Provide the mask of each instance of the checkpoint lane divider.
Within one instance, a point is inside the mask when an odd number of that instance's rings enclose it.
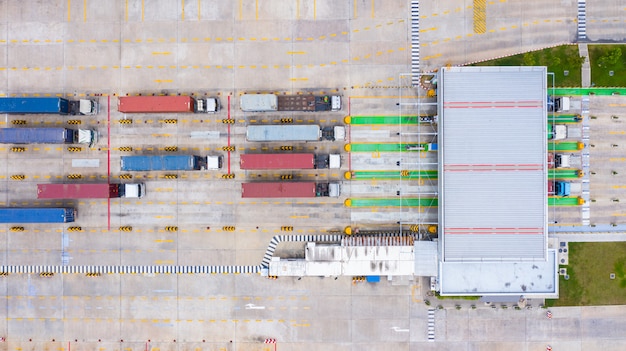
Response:
[[[281,118],[280,121],[280,123],[285,124],[293,123],[293,118]]]
[[[176,124],[178,123],[178,119],[165,119],[164,118],[163,123],[168,124]]]
[[[82,120],[69,120],[68,119],[67,124],[72,125],[78,125],[82,124]]]
[[[233,232],[237,229],[236,228],[235,226],[223,226],[222,229],[224,231],[229,232]]]
[[[170,232],[176,232],[178,231],[178,227],[176,226],[166,226],[165,229],[165,231]]]
[[[67,148],[68,152],[80,152],[82,151],[82,147],[71,146]]]
[[[120,231],[127,232],[131,232],[133,231],[133,227],[131,226],[120,226],[119,229]]]
[[[68,174],[67,177],[69,179],[81,179],[83,178],[82,174]]]
[[[89,272],[84,275],[87,277],[99,277],[103,275],[99,272]]]
[[[27,121],[25,120],[13,120],[10,122],[14,125],[23,125],[27,124]]]
[[[220,121],[224,124],[232,124],[236,123],[236,120],[234,119],[223,119]]]
[[[169,152],[177,152],[178,150],[178,146],[166,146],[165,148],[164,146],[164,151]]]
[[[123,147],[119,147],[118,150],[122,152],[131,152],[133,151],[133,147],[129,146],[121,146]]]
[[[222,174],[221,178],[222,177],[224,179],[233,179],[235,178],[235,174],[233,173],[228,173],[226,174]]]
[[[281,226],[281,231],[283,231],[290,232],[294,230],[294,227],[292,226]]]
[[[176,174],[166,174],[162,176],[164,177],[162,178],[167,179],[178,179],[178,175]]]
[[[10,228],[10,231],[13,232],[24,232],[25,230],[26,229],[22,226],[14,226]]]
[[[27,149],[24,147],[11,147],[11,152],[17,152],[15,153],[25,152]]]
[[[126,180],[134,178],[132,174],[121,174],[120,176],[119,174],[119,179],[126,179]]]
[[[80,232],[82,231],[82,227],[78,226],[71,226],[73,227],[68,227],[67,230],[69,232]]]
[[[293,150],[293,146],[289,146],[285,145],[286,146],[280,146],[280,150],[283,151],[291,151]]]
[[[131,124],[133,123],[133,119],[127,118],[122,119],[118,120],[118,123],[121,124]]]
[[[26,176],[22,174],[17,174],[19,175],[11,175],[10,178],[12,180],[16,180],[21,181],[26,179]]]
[[[289,180],[293,179],[293,175],[281,175],[280,178],[282,180]]]
[[[222,149],[224,151],[230,152],[234,152],[236,150],[235,146],[231,145],[229,146],[223,146]]]

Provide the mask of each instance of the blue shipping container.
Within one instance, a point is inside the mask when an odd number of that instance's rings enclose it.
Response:
[[[0,131],[0,143],[11,144],[53,144],[74,143],[74,130],[70,130],[65,128],[2,128]]]
[[[0,208],[0,223],[59,223],[74,222],[75,218],[75,208]]]
[[[124,171],[153,171],[166,170],[177,171],[196,170],[201,169],[203,163],[206,167],[206,161],[202,162],[202,158],[198,156],[181,155],[179,156],[121,156],[121,169]]]
[[[375,283],[380,282],[380,276],[366,276],[366,281],[370,283]]]
[[[67,99],[56,97],[8,97],[4,98],[0,98],[0,113],[17,114],[69,114],[69,102]]]

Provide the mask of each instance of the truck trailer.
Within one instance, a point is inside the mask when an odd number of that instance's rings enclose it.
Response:
[[[579,182],[575,183],[564,181],[548,181],[548,196],[558,196],[565,197],[569,196],[573,194],[577,196],[582,193],[582,183]]]
[[[74,222],[76,214],[76,210],[73,208],[8,208],[0,208],[0,223],[61,223]]]
[[[84,130],[80,129],[76,130],[65,128],[0,128],[0,143],[7,144],[88,144],[92,146],[97,142],[98,134],[95,130]]]
[[[327,154],[317,155],[309,153],[298,153],[294,154],[244,154],[240,155],[240,169],[245,170],[296,169],[336,169],[340,168],[340,161],[341,159],[339,154]]]
[[[248,141],[261,142],[301,141],[302,142],[327,140],[332,141],[345,139],[345,127],[341,126],[327,127],[321,127],[318,125],[286,125],[249,125],[247,128],[246,137]]]
[[[254,182],[252,183],[242,183],[242,198],[302,198],[325,197],[338,197],[340,194],[340,187],[339,183],[326,183],[304,182]]]
[[[109,184],[104,183],[100,184],[37,184],[37,199],[65,199],[110,198],[142,198],[145,194],[145,184],[141,183],[133,184]]]
[[[580,124],[568,124],[566,125],[560,124],[549,125],[548,136],[548,138],[552,140],[575,139],[582,139],[582,129]]]
[[[174,155],[170,156],[121,156],[121,171],[182,171],[203,170],[207,169],[212,170],[220,169],[222,166],[222,156],[206,156],[184,155]]]
[[[214,113],[219,111],[220,106],[218,98],[196,98],[189,96],[126,96],[119,97],[118,106],[118,111],[125,113]]]
[[[73,115],[94,115],[98,113],[99,105],[96,100],[81,99],[76,101],[58,97],[6,97],[0,99],[0,113],[13,114],[50,114]]]
[[[341,96],[330,96],[326,95],[322,96],[306,95],[286,95],[264,94],[245,94],[241,96],[240,105],[243,112],[261,112],[284,111],[314,112],[325,111],[337,111],[341,110]]]
[[[569,168],[582,169],[582,155],[578,154],[554,154],[554,164],[555,168]]]

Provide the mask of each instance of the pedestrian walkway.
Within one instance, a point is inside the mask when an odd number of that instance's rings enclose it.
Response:
[[[428,341],[430,342],[434,342],[435,338],[435,310],[434,308],[430,308],[429,310],[428,308]]]
[[[419,75],[420,71],[419,64],[420,57],[419,52],[420,47],[419,40],[419,0],[412,0],[411,3],[411,63],[412,81],[412,85],[417,86],[419,83]]]
[[[578,41],[580,41],[587,40],[586,29],[586,0],[578,0],[578,4],[577,27],[577,31]]]
[[[585,60],[581,68],[581,87],[591,87],[591,70],[589,58],[588,44],[578,44],[579,52],[579,57],[585,57]]]

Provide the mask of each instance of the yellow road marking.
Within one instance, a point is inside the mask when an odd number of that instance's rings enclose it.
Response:
[[[68,0],[67,3],[67,21],[70,22],[71,20],[71,0]]]

